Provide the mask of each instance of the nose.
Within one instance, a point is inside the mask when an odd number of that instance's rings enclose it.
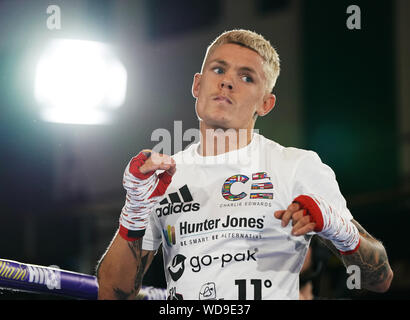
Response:
[[[233,84],[231,80],[227,78],[225,78],[221,80],[220,85],[220,89],[225,89],[232,90],[233,88]]]

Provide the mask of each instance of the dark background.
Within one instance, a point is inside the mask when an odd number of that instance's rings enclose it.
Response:
[[[409,34],[410,6],[407,0],[361,1],[278,0],[236,1],[116,1],[112,0],[94,1],[39,1],[0,1],[0,258],[41,265],[57,265],[63,269],[93,274],[98,260],[105,251],[117,228],[119,214],[123,204],[122,173],[128,161],[137,151],[154,145],[150,135],[156,128],[164,128],[173,133],[175,121],[182,121],[183,130],[198,127],[191,90],[193,74],[199,72],[207,45],[223,31],[238,28],[250,29],[264,35],[280,53],[282,70],[276,86],[277,106],[267,117],[258,119],[256,126],[263,135],[284,145],[313,150],[335,171],[341,190],[355,219],[374,236],[382,241],[387,250],[395,277],[389,293],[382,294],[346,290],[346,271],[334,257],[324,255],[325,266],[316,293],[325,298],[381,299],[406,299],[410,297],[409,252],[405,238],[410,220],[410,53]],[[68,38],[99,41],[113,45],[129,73],[126,101],[115,115],[115,121],[110,125],[97,126],[53,124],[41,121],[33,92],[36,59],[47,41],[55,38]],[[160,254],[156,259],[143,284],[160,287],[164,285]],[[361,8],[361,30],[350,30],[346,27],[347,7],[353,3]],[[53,3],[61,8],[61,30],[48,30],[46,9]],[[0,298],[21,298],[26,296],[3,291]]]

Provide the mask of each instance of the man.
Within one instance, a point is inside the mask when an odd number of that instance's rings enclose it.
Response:
[[[127,191],[126,201],[120,217],[120,227],[97,269],[100,299],[134,299],[141,286],[144,275],[161,243],[164,255],[164,267],[167,283],[168,299],[299,299],[299,275],[312,235],[317,234],[346,265],[354,264],[360,267],[362,287],[379,292],[388,290],[393,276],[384,247],[372,237],[353,219],[339,190],[333,171],[321,162],[315,152],[292,148],[286,148],[253,132],[256,119],[269,113],[275,105],[275,96],[272,91],[279,73],[279,57],[268,41],[256,33],[244,30],[235,30],[221,34],[208,48],[200,74],[195,74],[192,88],[201,135],[200,142],[171,157],[144,150],[131,160],[124,172],[124,186]]]

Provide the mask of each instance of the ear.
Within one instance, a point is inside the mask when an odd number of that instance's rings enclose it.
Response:
[[[263,100],[263,102],[256,112],[257,112],[258,116],[264,116],[266,115],[274,108],[276,100],[276,96],[274,94],[270,93],[266,94]]]
[[[201,78],[202,75],[200,73],[196,73],[194,76],[192,88],[192,94],[194,98],[198,98],[200,86],[200,82]]]

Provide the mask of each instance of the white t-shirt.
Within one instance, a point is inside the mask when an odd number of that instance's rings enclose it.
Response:
[[[250,144],[243,148],[217,156],[203,157],[198,154],[198,144],[194,144],[173,156],[177,169],[171,184],[152,215],[143,242],[143,250],[157,250],[163,243],[164,266],[169,299],[195,300],[200,299],[250,300],[259,299],[299,299],[299,274],[313,233],[303,236],[291,236],[291,222],[284,229],[274,215],[274,211],[286,209],[298,195],[309,193],[321,197],[342,215],[350,220],[352,216],[340,191],[333,171],[321,161],[315,152],[292,148],[286,148],[260,135],[255,133]]]

